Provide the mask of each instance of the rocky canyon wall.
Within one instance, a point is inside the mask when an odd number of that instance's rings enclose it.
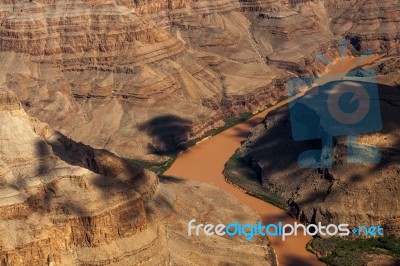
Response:
[[[241,238],[217,239],[204,237],[192,238],[187,241],[181,242],[183,237],[187,238],[187,222],[194,217],[208,217],[214,220],[228,222],[235,219],[240,221],[254,223],[258,218],[254,212],[238,203],[232,196],[226,195],[221,199],[229,201],[228,205],[214,202],[213,196],[222,192],[211,186],[179,179],[163,177],[160,184],[154,173],[144,170],[105,150],[96,150],[81,143],[77,143],[34,118],[29,117],[23,110],[14,93],[0,89],[0,232],[2,236],[0,243],[0,265],[138,265],[181,264],[196,263],[200,265],[221,264],[226,262],[226,257],[232,263],[253,265],[257,264],[270,265],[277,262],[267,238],[259,238],[250,244]],[[240,211],[240,216],[234,211],[226,211],[225,207]],[[237,251],[234,255],[229,254],[233,248]]]
[[[124,157],[141,157],[148,160],[159,160],[181,143],[200,136],[206,131],[221,125],[224,118],[246,112],[254,112],[275,101],[285,93],[283,85],[288,76],[316,74],[326,67],[315,59],[315,54],[321,50],[331,57],[337,57],[336,40],[346,36],[358,50],[370,48],[375,52],[386,54],[397,53],[398,31],[398,2],[390,1],[380,4],[369,1],[365,3],[333,1],[220,0],[206,1],[95,1],[69,0],[65,1],[4,1],[0,6],[0,57],[5,66],[0,71],[0,82],[17,95],[29,115],[36,117],[73,139],[95,147],[108,149]],[[169,133],[177,124],[180,129],[179,137]]]
[[[358,135],[358,142],[364,145],[358,153],[369,147],[375,147],[379,149],[382,157],[379,163],[349,163],[348,158],[348,137],[334,137],[334,147],[332,152],[333,162],[333,167],[328,169],[322,168],[315,169],[303,168],[299,166],[299,156],[302,152],[313,149],[321,149],[321,139],[298,141],[293,140],[291,128],[291,117],[287,106],[282,107],[267,115],[262,123],[254,129],[238,151],[242,160],[257,173],[262,187],[265,191],[282,196],[284,204],[288,213],[301,220],[308,223],[336,224],[347,223],[353,228],[362,225],[379,225],[384,228],[386,236],[400,236],[400,210],[398,205],[399,191],[400,154],[398,149],[400,140],[399,127],[399,117],[395,115],[400,109],[400,96],[399,89],[395,87],[379,84],[379,96],[383,127],[379,132]],[[250,181],[244,178],[239,185],[246,187]],[[309,97],[315,97],[314,92],[309,92]]]

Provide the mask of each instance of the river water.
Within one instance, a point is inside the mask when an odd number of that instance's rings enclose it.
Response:
[[[234,196],[241,202],[260,214],[261,220],[265,223],[276,223],[280,222],[293,224],[296,221],[282,210],[268,203],[247,194],[242,190],[226,182],[222,173],[225,164],[239,147],[242,140],[244,140],[253,127],[260,123],[267,113],[289,102],[285,100],[242,123],[232,127],[209,139],[201,142],[182,153],[173,164],[170,169],[166,171],[165,175],[184,178],[208,183],[220,188],[230,193]],[[272,245],[277,254],[279,265],[291,266],[310,265],[325,265],[317,259],[315,255],[306,250],[306,244],[313,238],[301,235],[289,237],[283,242],[280,237],[270,237]],[[327,68],[326,73],[336,73],[348,71],[350,66],[352,67],[357,58],[347,58],[344,63],[339,59],[335,60],[332,67]],[[374,56],[358,65],[364,65],[377,60],[380,56]]]

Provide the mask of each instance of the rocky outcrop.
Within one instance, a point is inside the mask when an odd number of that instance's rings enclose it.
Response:
[[[336,40],[345,37],[352,43],[355,52],[370,48],[375,52],[389,55],[379,61],[379,75],[393,85],[397,83],[397,70],[399,1],[352,1],[204,0],[200,1],[182,0],[94,0],[38,1],[8,0],[0,3],[0,84],[9,91],[0,91],[0,218],[0,260],[5,265],[103,264],[126,265],[137,263],[150,265],[171,263],[182,264],[267,264],[274,261],[269,245],[261,238],[251,245],[239,239],[218,239],[218,247],[213,238],[186,238],[185,228],[187,221],[201,213],[204,220],[228,222],[234,219],[251,222],[258,217],[225,194],[223,204],[212,202],[221,192],[208,186],[165,177],[157,191],[157,178],[152,174],[128,163],[116,155],[154,160],[171,155],[181,143],[198,136],[222,123],[223,117],[256,111],[285,94],[284,83],[288,76],[316,74],[324,70],[325,66],[313,58],[317,52],[324,52],[330,59],[337,56]],[[386,116],[386,130],[382,136],[365,139],[369,143],[375,142],[384,152],[384,167],[375,169],[369,167],[351,168],[341,161],[331,170],[304,171],[295,168],[296,150],[307,146],[292,147],[291,141],[282,138],[281,130],[287,133],[288,123],[284,113],[278,113],[255,130],[252,137],[245,144],[244,157],[262,176],[264,186],[291,200],[293,214],[306,221],[341,222],[344,216],[350,223],[358,222],[383,224],[391,234],[398,235],[398,207],[387,208],[397,197],[397,163],[396,139],[395,117]],[[382,102],[392,114],[397,104],[396,95],[390,95]],[[269,147],[269,139],[279,134],[280,145]],[[339,158],[345,148],[344,142],[339,142],[335,151]],[[271,164],[267,161],[271,158],[286,158]],[[372,182],[363,180],[362,175],[371,177]],[[344,199],[340,204],[335,200],[340,197]],[[42,124],[32,116],[51,125]],[[351,211],[342,206],[352,206]]]
[[[103,151],[97,151],[72,141],[66,146],[61,141],[64,136],[49,129],[49,127],[30,117],[22,110],[14,93],[1,91],[0,130],[0,162],[2,170],[0,175],[2,196],[0,200],[1,232],[3,236],[0,245],[0,255],[3,265],[29,265],[60,264],[64,252],[71,248],[84,246],[93,247],[120,237],[128,237],[146,229],[148,225],[146,216],[145,205],[155,193],[157,180],[154,174],[129,164],[110,153]],[[68,152],[77,160],[81,160],[81,166],[69,159]]]
[[[376,53],[397,53],[399,9],[397,1],[378,3],[371,1],[341,1],[212,0],[193,1],[189,0],[97,1],[69,0],[61,4],[56,1],[5,1],[0,6],[0,59],[5,65],[0,71],[0,84],[16,93],[29,115],[39,118],[68,137],[100,149],[105,148],[125,157],[139,157],[149,160],[159,160],[164,154],[171,154],[172,150],[158,150],[151,147],[161,136],[149,134],[154,130],[148,127],[165,115],[189,121],[191,125],[179,139],[183,142],[200,136],[205,132],[222,124],[225,116],[236,116],[244,112],[255,112],[278,99],[286,92],[281,88],[288,76],[318,74],[326,67],[314,58],[317,52],[323,52],[330,57],[337,57],[336,40],[346,36],[354,47],[354,51],[370,48]],[[164,138],[163,147],[176,146],[174,142]],[[171,126],[166,124],[163,131],[168,131]]]
[[[355,48],[360,51],[365,51],[369,49],[375,52],[380,52],[388,54],[399,53],[399,44],[398,46],[399,37],[398,33],[400,29],[399,23],[400,19],[400,9],[398,1],[387,1],[379,4],[374,1],[366,0],[368,1],[348,1],[344,2],[332,1],[327,1],[327,9],[332,17],[332,30],[335,34],[347,36],[351,41]]]
[[[375,62],[371,65],[371,68],[375,69],[377,73],[379,82],[385,84],[395,87],[398,87],[400,83],[399,76],[400,78],[400,55],[398,54],[393,54],[395,55],[388,56],[380,59]]]
[[[298,164],[298,157],[301,152],[311,149],[315,149],[321,146],[320,140],[294,141],[292,137],[288,107],[283,107],[266,116],[265,120],[253,130],[250,137],[245,141],[239,151],[242,158],[260,175],[262,188],[280,195],[287,200],[288,212],[299,219],[311,223],[347,223],[354,227],[362,225],[382,225],[385,229],[385,235],[394,235],[399,237],[399,224],[400,210],[397,204],[399,196],[399,174],[400,169],[398,143],[400,138],[398,124],[399,117],[393,116],[399,109],[400,94],[398,90],[381,84],[379,90],[383,125],[383,129],[377,133],[361,135],[359,139],[360,143],[379,148],[382,154],[382,158],[380,164],[371,164],[365,163],[351,164],[346,161],[347,138],[336,138],[333,152],[334,164],[331,169],[314,169],[300,168]]]
[[[199,237],[187,239],[187,222],[193,218],[202,217],[203,221],[228,223],[234,220],[253,223],[258,219],[257,215],[249,209],[241,205],[230,195],[221,198],[229,200],[230,209],[240,211],[241,215],[237,216],[235,211],[225,211],[226,204],[217,204],[211,196],[222,193],[214,187],[178,179],[163,177],[160,184],[154,173],[144,170],[105,150],[97,150],[72,140],[35,119],[28,116],[23,110],[14,93],[2,90],[0,96],[0,230],[2,236],[0,243],[0,257],[1,265],[133,265],[180,264],[195,263],[199,265],[218,265],[222,263],[236,263],[249,265],[260,264],[267,265],[277,262],[267,238],[260,238],[249,244],[246,240],[239,238],[232,239]],[[237,252],[233,257],[230,253],[233,248]]]
[[[70,1],[58,4],[52,1],[16,2],[2,5],[2,26],[0,30],[0,47],[2,62],[9,62],[0,75],[5,86],[16,93],[29,114],[40,119],[74,140],[81,141],[94,147],[109,149],[125,157],[144,156],[148,159],[155,159],[149,145],[157,136],[148,135],[149,129],[139,130],[165,114],[190,121],[193,126],[185,134],[182,141],[199,136],[215,124],[220,124],[228,109],[219,104],[224,96],[244,99],[268,89],[269,84],[277,77],[277,70],[258,63],[256,52],[249,48],[249,53],[236,62],[219,55],[194,51],[188,47],[190,41],[177,23],[179,17],[187,27],[190,20],[201,28],[207,20],[201,16],[218,12],[233,12],[240,7],[236,1],[216,2],[169,1],[167,6],[164,1],[138,1],[131,4],[115,1]],[[265,104],[266,96],[247,104],[241,104],[236,113],[257,110]],[[224,33],[224,29],[215,29],[224,35],[220,43],[230,40],[233,48],[238,49],[234,44],[236,35],[249,34],[245,26],[235,33]],[[165,11],[172,12],[175,19],[162,26],[151,16]],[[246,20],[244,16],[236,13],[227,16],[236,24]],[[243,35],[240,47],[244,47],[250,43]],[[182,9],[186,6],[189,12]],[[245,62],[253,62],[250,66]],[[241,84],[239,88],[233,84]]]
[[[17,111],[22,109],[21,103],[19,101],[15,94],[16,93],[9,92],[11,91],[0,90],[0,111]]]

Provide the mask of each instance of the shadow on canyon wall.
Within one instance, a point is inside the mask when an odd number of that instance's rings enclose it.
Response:
[[[289,208],[292,209],[292,215],[311,223],[315,222],[315,213],[308,217],[299,212],[299,206],[303,206],[323,202],[330,193],[335,193],[335,188],[332,188],[333,176],[328,169],[303,169],[298,166],[298,157],[300,153],[310,149],[321,149],[321,139],[302,141],[294,141],[292,137],[290,118],[289,111],[286,105],[268,114],[262,123],[266,131],[254,138],[253,141],[247,140],[244,144],[247,149],[247,153],[243,156],[243,160],[257,172],[261,177],[261,171],[263,176],[264,186],[273,191],[279,194],[281,190],[285,187],[286,192],[291,191],[295,192],[298,189],[304,187],[306,181],[309,183],[310,179],[319,180],[324,179],[325,186],[319,186],[319,189],[311,193],[304,199],[298,202],[288,202]],[[382,137],[390,136],[391,140],[391,147],[380,148],[382,157],[381,161],[370,169],[368,176],[356,174],[350,176],[348,185],[355,185],[363,181],[371,175],[384,175],[388,168],[400,164],[400,116],[396,115],[400,112],[400,88],[378,84],[379,90],[380,104],[383,128],[380,132]],[[334,164],[333,168],[337,173],[350,167],[360,167],[356,163],[352,166],[346,162],[346,146],[337,144],[339,143],[334,138]],[[269,182],[269,177],[274,175],[282,173],[283,170],[289,173],[286,177],[282,176],[278,184],[276,180]],[[396,176],[398,173],[391,173]]]
[[[89,170],[97,174],[92,180],[91,185],[100,190],[102,194],[102,198],[106,200],[117,191],[121,191],[127,188],[134,190],[140,186],[144,173],[143,169],[121,158],[106,150],[98,150],[72,140],[57,131],[49,141],[41,140],[36,143],[36,151],[39,159],[39,163],[37,171],[38,175],[49,174],[57,168],[51,156],[51,152],[61,160],[73,166],[78,166]],[[48,212],[53,201],[57,196],[57,186],[55,182],[49,182],[43,187],[42,192],[33,197],[28,200],[30,206],[33,210],[41,212]],[[74,194],[70,199],[66,198],[64,202],[56,202],[64,212],[71,214],[84,215],[90,215],[84,204],[75,204],[73,200]]]
[[[146,132],[150,136],[152,140],[148,145],[148,149],[150,153],[162,156],[171,156],[185,149],[184,143],[188,141],[191,130],[192,125],[192,121],[173,115],[162,115],[154,118],[143,124],[139,125],[139,130]]]
[[[52,153],[63,161],[73,166],[79,166],[98,174],[92,181],[92,185],[101,191],[104,200],[109,199],[114,192],[123,190],[127,188],[135,190],[141,186],[142,179],[141,177],[145,174],[143,169],[121,158],[106,150],[94,149],[89,146],[76,142],[57,131],[52,137],[47,140],[41,140],[36,143],[36,151],[39,161],[37,172],[38,175],[49,174],[57,167],[52,160],[51,155]],[[192,124],[191,121],[172,115],[167,115],[154,118],[140,126],[140,130],[146,131],[151,137],[153,141],[149,146],[149,150],[155,154],[160,155],[173,155],[177,152],[186,148],[183,144],[188,138]],[[29,199],[29,204],[32,209],[41,213],[50,212],[50,208],[57,196],[57,188],[55,182],[50,182],[43,187],[42,192]],[[74,201],[67,198],[63,203],[56,202],[62,210],[70,214],[84,215],[90,215],[84,204],[75,204]],[[180,183],[185,181],[178,178],[167,176],[163,176],[159,178],[161,183]],[[167,200],[162,198],[158,195],[152,200],[159,204],[168,204]]]
[[[159,178],[160,182],[166,184],[171,183],[175,184],[184,183],[185,181],[184,179],[173,176],[163,175],[159,176]]]

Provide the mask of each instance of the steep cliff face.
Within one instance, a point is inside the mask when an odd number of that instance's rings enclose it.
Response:
[[[211,54],[192,50],[184,33],[180,33],[179,27],[174,28],[176,36],[168,32],[172,27],[164,28],[157,25],[156,20],[149,16],[155,12],[177,12],[176,17],[190,19],[194,15],[194,23],[205,35],[208,27],[201,25],[208,20],[202,17],[220,10],[220,3],[197,2],[191,3],[190,11],[182,13],[185,2],[163,4],[151,1],[128,4],[111,1],[66,1],[61,4],[51,1],[41,1],[29,2],[22,1],[10,4],[2,4],[2,25],[0,31],[0,55],[5,65],[0,78],[4,84],[18,95],[28,113],[48,123],[68,136],[98,148],[107,148],[127,157],[152,154],[147,145],[157,136],[149,136],[147,127],[164,114],[189,121],[192,125],[182,138],[181,142],[199,135],[228,114],[255,110],[278,95],[267,87],[278,75],[279,71],[258,63],[256,52],[249,48],[249,55],[242,56],[236,52],[242,61],[253,62],[252,65],[234,61],[217,54]],[[240,46],[234,45],[236,36],[249,34],[245,26],[232,35],[220,26],[215,31],[225,36],[220,40],[221,46],[219,50],[223,51],[223,45],[228,40],[237,50],[250,44],[245,36]],[[236,13],[226,15],[232,22],[230,28],[247,21],[243,16]],[[247,104],[246,99],[261,92],[267,93]],[[231,105],[239,105],[236,112],[227,111]],[[222,12],[228,12],[232,1],[221,6],[228,6]],[[203,45],[210,47],[214,45],[211,39]],[[227,104],[220,104],[225,95]],[[176,22],[170,21],[170,26]],[[192,35],[197,35],[193,29]]]
[[[73,157],[82,159],[82,166],[75,165],[66,157],[68,149],[58,141],[64,136],[50,130],[48,126],[26,115],[13,93],[1,91],[2,108],[0,114],[0,139],[1,189],[2,193],[0,210],[1,222],[0,229],[3,236],[0,245],[1,262],[7,265],[42,265],[50,263],[59,263],[67,249],[82,246],[92,247],[117,238],[131,236],[147,228],[145,205],[155,192],[157,180],[154,174],[129,165],[115,156],[106,152],[96,151],[72,141],[69,146],[77,149]],[[102,165],[107,171],[95,171],[94,167],[88,164],[90,160]],[[84,153],[85,149],[92,151],[93,155]],[[86,154],[86,159],[78,155]]]
[[[361,163],[353,164],[347,162],[346,151],[348,144],[346,137],[334,139],[335,144],[333,152],[334,164],[331,169],[305,169],[298,167],[298,154],[307,150],[321,147],[320,140],[300,141],[294,141],[292,137],[291,126],[288,108],[283,107],[267,115],[263,123],[256,127],[249,138],[245,141],[239,151],[243,159],[259,174],[262,186],[265,190],[280,194],[287,202],[288,212],[299,219],[313,223],[347,223],[354,227],[362,225],[382,225],[385,229],[385,235],[391,235],[400,236],[400,209],[397,203],[399,199],[399,190],[400,154],[398,149],[400,137],[399,126],[399,117],[392,115],[400,110],[400,94],[398,89],[380,84],[379,90],[383,129],[376,133],[364,134],[359,137],[359,142],[366,145],[370,145],[381,150],[382,158],[380,163],[376,164]],[[313,97],[313,93],[309,91],[309,97]]]
[[[385,56],[368,66],[377,72],[378,82],[382,84],[380,88],[381,109],[384,128],[380,133],[362,137],[361,141],[366,144],[376,146],[382,150],[383,159],[379,165],[362,164],[356,167],[346,163],[346,139],[338,139],[334,150],[335,164],[332,169],[300,169],[297,163],[298,156],[302,151],[320,146],[319,141],[301,142],[294,142],[292,138],[288,109],[282,108],[266,117],[263,123],[256,127],[240,149],[239,153],[246,163],[258,173],[263,187],[284,197],[288,202],[288,211],[295,216],[308,222],[339,223],[347,222],[353,226],[361,224],[379,224],[385,226],[387,234],[399,236],[399,209],[397,205],[399,161],[397,148],[399,137],[397,118],[393,114],[399,111],[398,77],[400,8],[398,1],[387,1],[380,3],[373,1],[326,1],[292,1],[283,8],[277,4],[267,12],[260,12],[255,19],[265,19],[256,29],[269,33],[270,45],[268,59],[271,64],[277,64],[291,71],[304,70],[311,72],[321,71],[322,66],[306,57],[294,64],[289,63],[288,58],[310,54],[321,40],[324,44],[321,50],[331,58],[335,56],[335,50],[328,40],[344,36],[350,43],[354,53],[370,50]],[[282,52],[275,50],[283,46]],[[303,55],[297,50],[304,49]],[[312,16],[306,19],[307,13]],[[298,21],[304,21],[299,26]]]
[[[275,258],[267,239],[260,238],[250,245],[243,239],[238,238],[218,240],[217,247],[214,238],[201,237],[193,238],[182,244],[182,237],[187,236],[187,222],[195,217],[204,217],[228,223],[234,219],[238,219],[244,222],[255,222],[259,217],[249,209],[242,206],[227,194],[232,210],[241,209],[241,216],[237,217],[235,212],[227,212],[213,202],[211,195],[220,194],[218,190],[210,186],[165,177],[158,188],[158,178],[154,174],[133,165],[105,150],[97,150],[76,142],[53,130],[36,119],[29,117],[23,110],[14,93],[0,90],[0,232],[2,236],[0,243],[0,260],[2,265],[129,265],[143,264],[147,265],[195,262],[206,265],[224,263],[229,256],[229,262],[243,264],[264,264],[275,263]],[[232,249],[237,249],[237,254],[233,256],[226,254]],[[193,190],[202,191],[193,197]],[[195,250],[200,241],[202,247]],[[225,251],[215,251],[225,247]]]
[[[398,33],[400,29],[400,9],[398,1],[394,0],[386,1],[382,3],[378,3],[374,1],[367,0],[365,1],[328,1],[328,10],[332,17],[332,29],[333,33],[346,36],[349,38],[356,49],[364,51],[371,49],[372,51],[390,54],[399,53],[399,37]],[[339,11],[344,9],[344,13]]]
[[[314,58],[319,50],[334,58],[338,52],[333,46],[338,38],[347,37],[356,49],[371,48],[374,52],[391,53],[397,52],[399,11],[398,2],[394,0],[377,3],[370,1],[340,1],[214,0],[124,1],[120,0],[96,1],[71,0],[65,1],[4,1],[0,6],[0,59],[4,63],[0,73],[0,83],[16,93],[28,114],[42,120],[69,137],[97,148],[106,148],[126,157],[139,157],[151,160],[170,153],[164,147],[172,147],[220,125],[224,117],[258,110],[268,104],[273,103],[284,93],[283,84],[288,76],[316,73],[323,70],[324,66]],[[168,138],[154,134],[154,126],[166,117],[189,124],[178,138]],[[173,126],[163,122],[162,132],[169,132]]]

